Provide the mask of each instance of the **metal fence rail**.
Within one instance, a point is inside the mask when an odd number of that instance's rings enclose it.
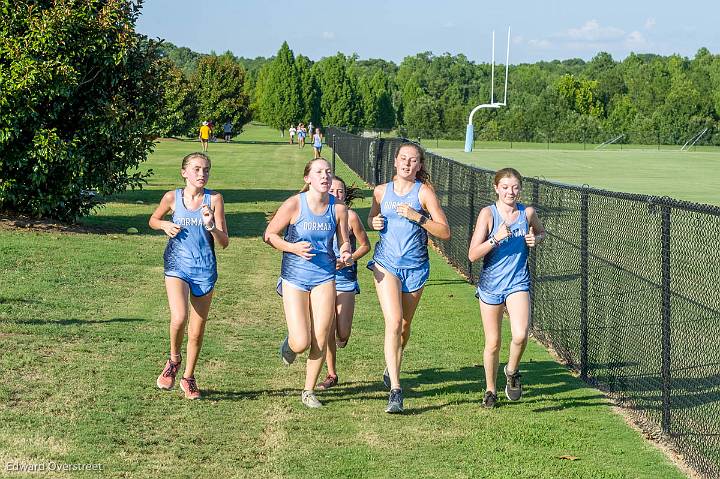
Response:
[[[720,258],[720,208],[659,197],[606,191],[567,185],[526,177],[523,183],[524,203],[535,206],[548,232],[545,243],[530,253],[532,326],[534,337],[552,348],[589,383],[598,386],[657,426],[696,470],[711,477],[720,477]],[[493,171],[476,168],[425,151],[427,169],[450,224],[452,239],[433,242],[459,271],[475,282],[482,273],[480,263],[470,264],[466,257],[477,214],[483,207],[495,201]],[[394,155],[402,139],[361,138],[332,127],[325,134],[334,154],[372,186],[392,179]]]

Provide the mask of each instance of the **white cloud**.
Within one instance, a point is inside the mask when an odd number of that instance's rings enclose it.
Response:
[[[331,40],[335,39],[335,33],[333,32],[324,31],[323,33],[322,31],[322,38],[326,40]]]
[[[528,40],[528,45],[539,48],[549,48],[551,45],[549,41],[545,39],[532,39]]]
[[[524,37],[522,36],[512,36],[512,43],[515,44],[522,44],[524,40]]]
[[[615,27],[601,27],[597,20],[587,20],[584,25],[579,28],[570,28],[564,35],[560,35],[575,41],[584,42],[593,42],[609,40],[615,40],[623,37],[625,33],[623,30]]]
[[[638,31],[633,31],[626,36],[625,41],[625,46],[629,49],[646,48],[649,44],[643,35],[643,34]]]
[[[653,29],[656,24],[656,22],[655,18],[651,18],[653,17],[646,19],[645,24],[645,26],[644,24],[646,30],[650,30]]]

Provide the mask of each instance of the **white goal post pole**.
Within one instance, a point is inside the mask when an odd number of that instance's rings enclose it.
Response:
[[[509,65],[510,33],[510,26],[508,30],[507,42],[506,61],[505,85],[504,98],[502,103],[494,101],[494,74],[495,52],[495,33],[493,30],[492,39],[492,54],[491,77],[491,88],[490,103],[476,106],[470,113],[468,123],[466,129],[465,152],[473,152],[474,132],[473,119],[474,115],[478,110],[486,108],[498,108],[507,105],[507,92]]]

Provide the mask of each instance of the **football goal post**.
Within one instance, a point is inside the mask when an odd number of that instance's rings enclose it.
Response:
[[[508,28],[507,39],[506,64],[504,94],[503,102],[495,102],[494,95],[494,77],[495,55],[495,32],[492,33],[492,55],[491,78],[491,88],[490,103],[476,106],[470,113],[466,131],[465,152],[472,152],[474,139],[474,134],[473,119],[474,115],[478,110],[486,108],[499,108],[507,105],[507,91],[508,83],[509,61],[510,37],[510,28]]]

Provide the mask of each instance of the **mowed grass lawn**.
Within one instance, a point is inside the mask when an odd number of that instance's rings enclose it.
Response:
[[[624,192],[671,197],[677,199],[720,206],[720,190],[716,187],[720,172],[720,148],[707,148],[703,150],[683,152],[678,147],[671,149],[612,149],[597,151],[589,146],[587,150],[582,150],[582,145],[568,145],[562,146],[554,145],[548,150],[542,148],[543,144],[535,144],[535,149],[530,149],[526,143],[523,148],[496,148],[484,145],[470,153],[464,152],[463,145],[449,141],[441,142],[438,149],[433,141],[429,141],[425,146],[437,154],[479,167],[495,170],[509,166],[516,168],[524,175],[575,185],[586,184],[591,187]]]
[[[618,416],[603,396],[574,377],[540,346],[531,341],[521,365],[527,392],[522,401],[487,411],[481,408],[483,389],[481,325],[474,291],[439,257],[432,253],[432,273],[415,319],[401,377],[406,393],[406,415],[392,417],[383,412],[388,396],[381,383],[383,320],[364,257],[360,266],[361,288],[352,338],[339,357],[340,386],[319,395],[326,407],[310,411],[300,403],[305,357],[289,367],[282,366],[276,350],[286,331],[280,299],[274,291],[281,255],[260,240],[266,214],[301,186],[302,167],[311,156],[311,147],[250,143],[253,134],[273,137],[272,132],[251,127],[237,139],[248,143],[210,144],[213,165],[210,186],[224,193],[231,238],[229,249],[218,251],[219,279],[196,376],[206,398],[198,402],[184,400],[179,391],[159,391],[154,384],[168,353],[168,310],[163,283],[162,254],[167,238],[148,229],[146,221],[165,190],[181,185],[178,170],[183,155],[198,148],[195,142],[161,142],[147,164],[156,172],[147,189],[118,196],[86,222],[96,234],[0,230],[0,267],[4,272],[0,287],[0,425],[0,459],[4,477],[24,475],[5,471],[6,464],[71,463],[102,463],[104,477],[320,477],[663,478],[684,477],[676,467]],[[90,477],[99,473],[67,472],[52,477]],[[370,201],[356,205],[364,218]],[[136,235],[124,234],[131,225],[141,231]]]

